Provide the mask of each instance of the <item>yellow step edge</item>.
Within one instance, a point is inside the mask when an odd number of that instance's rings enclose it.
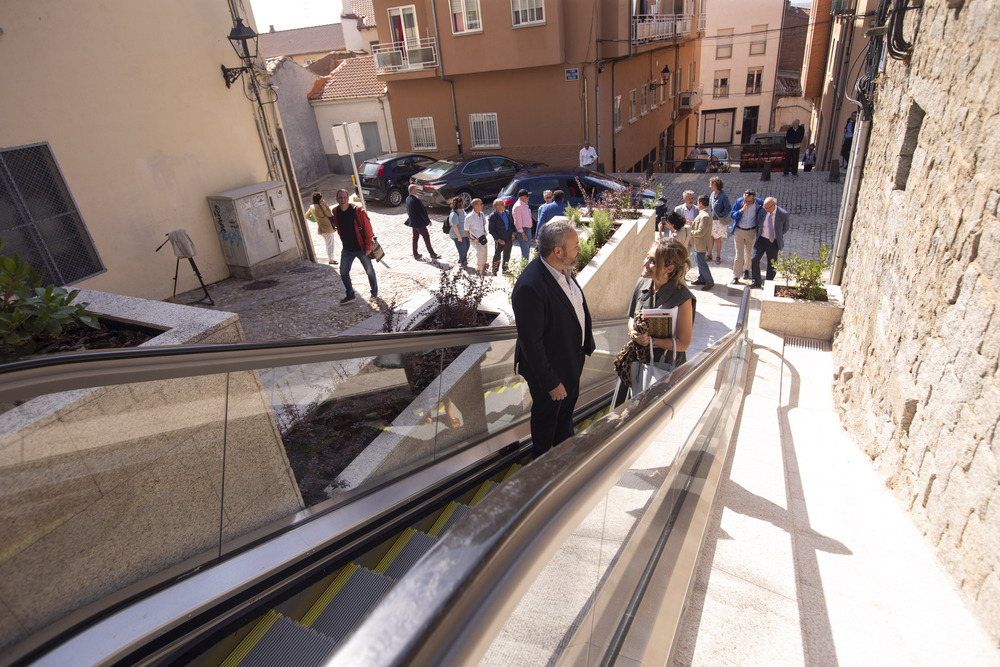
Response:
[[[519,464],[513,464],[507,471],[503,477],[500,483],[504,483],[514,475],[522,466]]]
[[[278,619],[281,615],[271,609],[256,625],[253,629],[238,645],[234,650],[219,667],[236,667],[248,654]]]
[[[374,573],[385,574],[385,572],[408,542],[417,531],[411,528],[406,528],[400,535],[390,549],[374,569]]]
[[[306,627],[310,627],[327,607],[330,602],[343,587],[354,573],[361,567],[355,563],[350,563],[339,571],[337,575],[320,597],[309,609],[300,622],[300,624]]]
[[[488,480],[481,485],[470,502],[468,506],[473,507],[479,503],[485,496],[496,484],[493,482]]]
[[[451,517],[459,505],[459,504],[453,501],[443,510],[428,532],[428,535],[434,537],[438,537],[440,532]]]

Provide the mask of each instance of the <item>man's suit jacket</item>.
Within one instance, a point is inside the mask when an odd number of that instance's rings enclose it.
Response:
[[[789,225],[789,216],[787,211],[780,207],[776,207],[774,224],[776,241],[779,250],[783,249],[783,236],[788,231]],[[757,223],[756,236],[757,239],[761,238],[767,213],[762,206],[758,210],[756,218]]]
[[[495,210],[489,216],[488,221],[489,233],[495,239],[504,241],[508,244],[511,242],[516,232],[511,211],[505,211],[509,224],[509,228],[505,226],[504,222],[499,213]]]
[[[582,337],[579,323],[572,303],[540,257],[536,257],[521,274],[512,292],[512,303],[518,335],[515,357],[515,370],[526,378],[535,380],[547,391],[554,390],[561,382],[567,387],[578,386],[586,355],[590,355],[595,349],[590,312],[584,298],[585,330]]]
[[[409,226],[417,228],[428,226],[431,221],[424,205],[415,195],[409,194],[406,199],[406,210],[407,208]]]

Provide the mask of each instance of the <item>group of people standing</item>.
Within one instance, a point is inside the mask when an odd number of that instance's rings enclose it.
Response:
[[[775,197],[759,198],[754,190],[746,190],[742,198],[732,205],[720,177],[712,177],[709,182],[711,193],[696,196],[693,190],[683,192],[684,202],[668,212],[667,200],[661,196],[656,211],[657,238],[674,238],[684,245],[693,248],[699,275],[693,285],[701,286],[702,290],[711,290],[715,284],[708,262],[721,263],[722,240],[732,235],[734,242],[735,254],[732,284],[741,284],[742,280],[751,280],[751,288],[761,288],[764,280],[773,280],[776,274],[773,264],[782,248],[789,223],[788,212],[778,206]],[[760,268],[760,259],[767,257],[767,266],[763,279]]]

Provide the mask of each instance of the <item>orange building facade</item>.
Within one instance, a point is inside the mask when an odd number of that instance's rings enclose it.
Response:
[[[650,8],[651,3],[632,0],[416,0],[404,5],[398,0],[374,0],[380,42],[373,47],[378,76],[386,82],[393,111],[397,150],[440,156],[500,153],[519,160],[537,160],[553,165],[576,165],[585,139],[595,147],[605,172],[644,171],[683,158],[685,144],[694,144],[697,126],[694,114],[700,102],[697,42],[704,28],[705,0],[661,0]]]

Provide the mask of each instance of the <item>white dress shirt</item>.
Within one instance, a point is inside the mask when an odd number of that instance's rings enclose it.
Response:
[[[579,287],[571,277],[553,267],[543,259],[543,263],[559,284],[565,294],[573,306],[580,326],[581,336],[581,347],[585,342],[585,321],[584,300],[582,292]]]

